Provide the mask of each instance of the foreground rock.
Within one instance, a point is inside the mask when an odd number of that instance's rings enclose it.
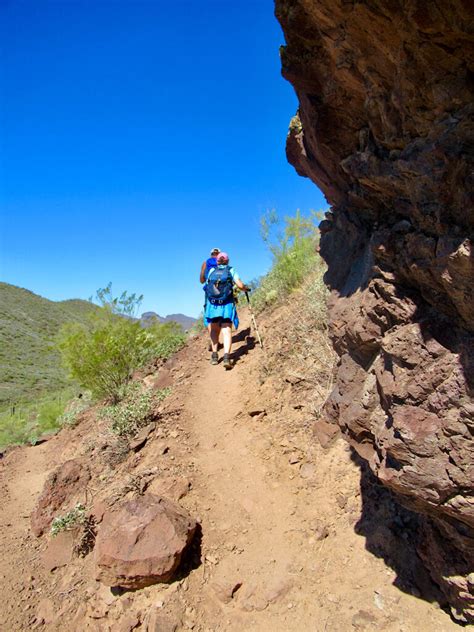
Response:
[[[197,523],[181,507],[166,499],[152,494],[148,494],[125,502],[117,508],[106,511],[98,533],[95,550],[96,570],[96,579],[109,586],[135,589],[161,582],[167,582],[173,579],[180,564],[184,551],[191,542],[197,527]]]
[[[331,288],[331,336],[340,358],[335,388],[326,405],[326,419],[336,424],[382,482],[396,493],[399,501],[423,515],[422,540],[418,551],[451,604],[454,616],[463,621],[474,621],[474,598],[467,578],[474,565],[474,402],[474,282],[472,179],[473,97],[469,75],[474,59],[472,24],[474,5],[459,0],[448,0],[441,5],[417,1],[354,3],[341,0],[276,0],[276,11],[288,44],[282,52],[283,74],[296,88],[300,104],[299,115],[291,121],[286,155],[300,174],[311,178],[322,189],[333,208],[321,225],[321,253],[328,264],[327,282]]]
[[[33,533],[37,536],[41,536],[44,532],[48,530],[52,521],[66,505],[70,505],[73,499],[79,495],[84,493],[87,485],[91,477],[89,468],[84,462],[79,459],[72,459],[64,463],[51,473],[47,479],[37,505],[31,517],[31,525]]]

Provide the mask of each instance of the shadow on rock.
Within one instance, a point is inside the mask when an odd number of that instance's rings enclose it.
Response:
[[[367,464],[353,449],[351,457],[361,471],[360,487],[362,504],[361,516],[355,527],[356,533],[366,538],[366,549],[372,554],[381,559],[396,572],[397,576],[394,581],[394,585],[404,592],[432,603],[436,602],[445,607],[446,601],[441,592],[431,579],[416,551],[416,547],[420,537],[421,517],[398,504],[392,493],[379,483]]]
[[[200,524],[198,523],[192,540],[183,552],[180,565],[172,579],[168,581],[160,582],[166,584],[172,584],[180,581],[184,579],[194,570],[200,567],[202,560],[202,554],[201,550],[202,544],[202,529]],[[130,587],[114,586],[110,588],[112,595],[119,596],[128,592],[136,592],[141,590],[140,586],[135,588]]]

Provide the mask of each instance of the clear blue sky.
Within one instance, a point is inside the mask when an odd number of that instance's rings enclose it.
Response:
[[[299,177],[285,159],[285,141],[288,124],[298,105],[292,87],[281,78],[278,47],[285,42],[270,0],[172,0],[135,1],[93,0],[32,1],[0,0],[0,280],[24,287],[53,300],[89,297],[111,280],[115,292],[126,290],[144,294],[143,311],[152,310],[164,315],[175,311],[197,316],[204,298],[197,276],[202,261],[214,245],[229,252],[232,262],[246,281],[267,271],[271,260],[259,236],[259,218],[266,209],[274,207],[282,215],[325,207],[324,197],[310,181]]]

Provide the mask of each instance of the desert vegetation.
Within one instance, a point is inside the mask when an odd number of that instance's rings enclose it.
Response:
[[[273,259],[272,266],[267,274],[256,282],[252,302],[256,312],[262,317],[264,312],[268,315],[267,328],[271,337],[271,344],[266,345],[265,361],[261,363],[261,381],[275,375],[281,377],[281,366],[285,365],[289,368],[285,379],[295,384],[301,383],[312,392],[310,404],[314,420],[319,417],[322,404],[331,390],[335,357],[328,335],[328,316],[327,307],[328,291],[323,281],[326,266],[318,253],[319,233],[316,223],[321,219],[321,213],[313,211],[306,217],[297,210],[294,216],[280,219],[274,211],[270,211],[261,219],[261,231],[263,239],[270,250]]]
[[[69,324],[62,328],[59,341],[59,348],[71,378],[75,380],[83,387],[91,391],[95,398],[109,398],[115,404],[123,398],[124,387],[130,379],[133,370],[143,366],[154,358],[166,358],[173,354],[185,343],[186,336],[175,322],[161,323],[157,322],[144,329],[134,317],[138,311],[142,298],[132,294],[123,293],[119,298],[114,298],[110,284],[104,289],[98,290],[97,297],[101,305],[100,310],[90,318],[86,324],[79,323]]]
[[[88,301],[66,301],[61,304],[56,304],[19,288],[2,284],[0,290],[6,298],[4,320],[8,324],[1,331],[3,343],[0,369],[5,379],[0,410],[0,447],[36,441],[43,434],[76,424],[80,414],[94,401],[105,398],[112,407],[123,400],[123,405],[114,410],[112,425],[118,434],[133,434],[146,416],[144,410],[147,394],[139,395],[127,386],[134,371],[156,358],[167,358],[182,347],[187,337],[176,322],[156,322],[144,329],[136,317],[143,297],[125,292],[115,297],[110,283]],[[50,374],[44,372],[44,366],[50,367]],[[79,317],[75,317],[74,309],[79,309]],[[43,384],[43,395],[39,389],[39,383]],[[36,381],[35,375],[42,377]]]
[[[316,222],[321,219],[321,212],[312,211],[305,217],[298,209],[294,216],[281,219],[274,210],[270,210],[261,219],[261,232],[262,238],[272,255],[272,266],[268,273],[253,283],[255,289],[251,300],[256,311],[260,312],[267,308],[271,308],[283,303],[290,294],[305,284],[309,279],[321,286],[321,290],[318,294],[318,301],[322,301],[321,306],[325,304],[325,293],[323,289],[322,278],[325,269],[322,261],[317,252],[319,233]]]

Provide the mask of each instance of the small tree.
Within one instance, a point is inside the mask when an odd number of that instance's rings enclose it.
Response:
[[[76,380],[96,397],[108,397],[114,402],[119,400],[124,386],[129,380],[133,370],[143,365],[154,357],[168,357],[183,345],[185,338],[177,323],[156,324],[144,330],[132,316],[137,311],[143,297],[124,293],[118,298],[113,298],[110,283],[106,288],[97,292],[97,297],[102,306],[98,313],[92,315],[88,325],[72,323],[63,327],[58,344],[64,363],[69,370],[72,378]]]
[[[312,210],[307,218],[298,209],[293,217],[285,217],[281,222],[274,208],[261,217],[261,236],[271,252],[273,261],[271,270],[262,278],[258,281],[256,290],[253,296],[253,302],[257,311],[285,299],[288,294],[300,286],[309,272],[321,263],[316,251],[316,247],[319,235],[316,223],[322,218],[322,213]]]

